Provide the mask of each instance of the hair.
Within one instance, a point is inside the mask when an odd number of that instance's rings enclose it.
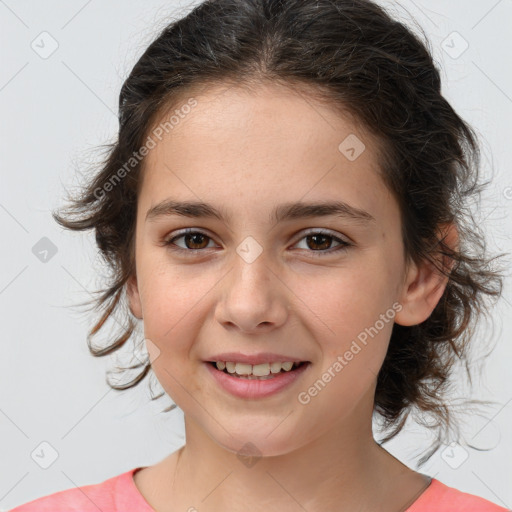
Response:
[[[487,184],[479,181],[480,152],[477,134],[454,110],[441,93],[441,81],[425,34],[425,42],[381,7],[368,0],[207,0],[164,28],[142,54],[122,86],[119,97],[119,129],[116,141],[107,145],[107,155],[64,212],[52,214],[60,226],[77,231],[94,229],[97,246],[111,275],[107,286],[93,302],[101,317],[89,332],[88,345],[92,355],[102,357],[120,349],[133,335],[137,323],[127,309],[123,317],[127,322],[111,343],[103,348],[92,347],[90,340],[114,314],[127,306],[126,285],[129,278],[135,274],[134,238],[138,195],[141,185],[144,160],[138,156],[157,120],[196,90],[216,84],[255,87],[264,83],[280,84],[350,115],[378,141],[379,173],[399,205],[406,262],[431,262],[448,280],[444,293],[429,318],[417,326],[394,325],[388,351],[377,379],[374,410],[384,421],[384,429],[395,428],[381,443],[387,442],[401,431],[412,409],[434,418],[434,424],[425,426],[439,431],[452,427],[452,416],[445,397],[456,360],[466,361],[466,370],[471,380],[467,351],[475,331],[477,318],[490,312],[489,299],[501,297],[503,283],[501,271],[490,265],[497,257],[489,259],[484,236],[472,214],[469,201],[477,199]],[[123,369],[141,369],[132,381],[119,385],[108,383],[111,388],[121,390],[135,386],[150,372],[150,361]],[[445,223],[455,223],[459,238],[458,248],[447,245],[439,227]],[[437,451],[443,439],[439,434],[433,449],[420,462],[421,466]],[[450,259],[451,265],[439,264],[440,256]]]

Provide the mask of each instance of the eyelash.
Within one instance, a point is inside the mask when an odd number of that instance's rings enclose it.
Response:
[[[354,244],[335,236],[330,232],[322,230],[317,230],[315,231],[311,231],[305,234],[297,243],[312,235],[322,235],[332,239],[335,241],[340,243],[340,245],[334,249],[313,251],[314,250],[308,250],[316,257],[322,257],[327,254],[331,254],[346,250]],[[175,245],[174,242],[178,239],[190,234],[197,234],[202,235],[211,240],[213,239],[204,232],[190,228],[179,232],[171,238],[168,238],[163,241],[162,245],[169,248],[170,250],[185,253],[193,253],[186,256],[194,256],[195,253],[207,250],[205,249],[184,249]]]

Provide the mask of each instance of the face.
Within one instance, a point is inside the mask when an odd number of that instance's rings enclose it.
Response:
[[[405,272],[398,205],[379,177],[375,144],[369,136],[328,107],[288,89],[266,85],[255,91],[216,86],[194,96],[195,102],[146,157],[143,182],[139,193],[136,232],[136,275],[128,289],[131,311],[142,319],[153,369],[163,388],[191,421],[220,445],[235,452],[249,439],[264,455],[283,455],[331,432],[336,432],[362,421],[356,410],[371,414],[376,378],[385,356],[394,321],[405,315],[402,302],[412,278]],[[208,362],[225,351],[244,354],[275,353],[308,363],[303,371],[280,391],[263,397],[238,397],[220,385]],[[306,205],[343,202],[362,216],[324,211],[286,208],[295,203]],[[169,201],[206,203],[224,218],[207,215],[207,209],[181,210],[181,215],[161,204]],[[275,211],[300,215],[282,215],[276,222]],[[255,388],[256,379],[243,384]]]

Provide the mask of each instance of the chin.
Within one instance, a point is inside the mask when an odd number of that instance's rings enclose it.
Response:
[[[220,439],[212,437],[219,446],[232,453],[237,455],[243,463],[245,459],[257,459],[263,457],[268,457],[285,455],[293,451],[298,448],[293,442],[288,434],[283,435],[283,431],[280,435],[268,435],[268,430],[259,430],[243,429],[243,433],[239,434],[231,431],[232,437],[225,435]]]

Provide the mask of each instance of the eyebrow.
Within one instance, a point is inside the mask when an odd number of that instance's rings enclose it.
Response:
[[[368,212],[350,205],[342,201],[316,202],[312,203],[298,202],[285,203],[276,207],[271,213],[269,220],[278,223],[284,221],[306,218],[334,216],[359,221],[365,224],[377,222],[374,217]],[[146,221],[152,221],[157,218],[175,215],[193,218],[215,218],[228,224],[232,217],[224,210],[200,201],[176,201],[172,199],[167,199],[151,207],[146,214]]]

